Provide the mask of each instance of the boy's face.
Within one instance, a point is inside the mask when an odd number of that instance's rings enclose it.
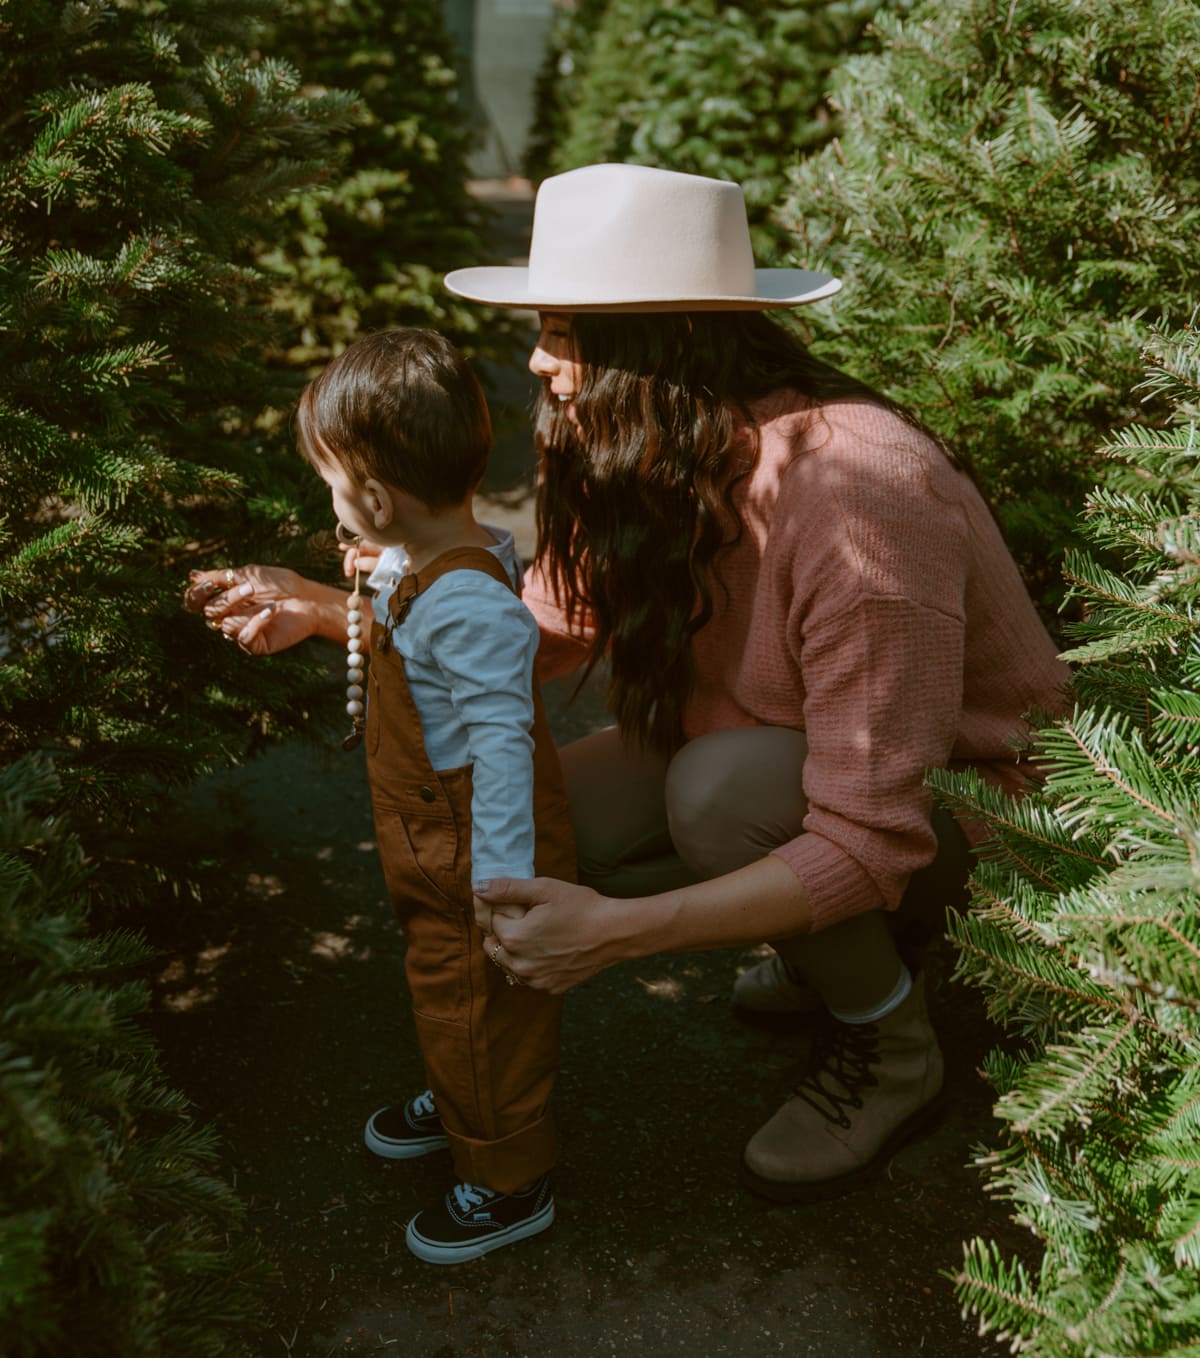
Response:
[[[361,485],[330,457],[322,456],[321,461],[313,465],[330,490],[333,508],[336,518],[350,533],[370,539],[378,540],[375,520],[379,507],[378,499],[367,486]],[[326,452],[322,445],[321,452]]]

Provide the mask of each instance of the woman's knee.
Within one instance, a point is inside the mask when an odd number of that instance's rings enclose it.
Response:
[[[628,862],[671,851],[663,801],[664,759],[626,746],[614,726],[593,733],[562,747],[559,752],[574,829],[581,879],[591,885],[601,885],[612,872]]]
[[[787,728],[753,727],[711,733],[688,743],[671,760],[665,778],[666,810],[671,836],[678,853],[691,870],[702,877],[713,877],[746,865],[799,834],[808,805],[803,790],[803,766],[808,747],[803,733]]]

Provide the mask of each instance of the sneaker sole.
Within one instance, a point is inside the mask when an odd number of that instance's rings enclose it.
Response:
[[[857,1169],[832,1179],[821,1181],[779,1181],[768,1179],[756,1173],[743,1160],[741,1166],[741,1180],[744,1186],[758,1195],[780,1203],[799,1203],[824,1201],[847,1193],[878,1174],[898,1150],[931,1129],[940,1118],[945,1108],[944,1094],[940,1094],[913,1115],[894,1132],[871,1161]]]
[[[404,1159],[417,1158],[449,1147],[449,1139],[444,1135],[434,1135],[426,1138],[398,1141],[384,1137],[374,1131],[374,1118],[385,1109],[380,1109],[367,1121],[364,1131],[364,1143],[368,1150],[380,1157],[390,1159]]]
[[[408,1224],[406,1231],[406,1245],[415,1256],[426,1262],[441,1265],[457,1264],[481,1257],[493,1251],[531,1237],[549,1228],[555,1220],[554,1204],[552,1200],[534,1216],[484,1239],[451,1244],[429,1240],[417,1231],[415,1216]]]

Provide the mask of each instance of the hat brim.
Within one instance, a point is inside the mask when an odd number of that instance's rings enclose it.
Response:
[[[446,275],[443,282],[449,291],[469,300],[507,308],[570,312],[643,312],[742,311],[796,307],[827,298],[841,290],[842,281],[824,273],[784,268],[755,269],[756,294],[749,296],[640,297],[538,296],[530,292],[528,267],[498,266],[460,269]]]

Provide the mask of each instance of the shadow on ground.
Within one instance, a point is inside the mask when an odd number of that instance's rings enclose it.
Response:
[[[442,1269],[411,1258],[402,1242],[406,1220],[451,1183],[448,1156],[397,1164],[378,1161],[361,1144],[361,1126],[372,1110],[424,1086],[402,971],[403,940],[392,924],[377,864],[361,753],[293,744],[197,788],[188,815],[227,848],[232,866],[216,939],[167,961],[158,980],[155,1025],[168,1074],[223,1135],[229,1172],[249,1208],[248,1225],[277,1269],[261,1353],[269,1358],[396,1354],[430,1358],[615,1354],[828,1355],[832,1358],[963,1358],[997,1351],[960,1318],[943,1271],[958,1265],[963,1239],[984,1232],[1011,1241],[1012,1231],[967,1164],[974,1144],[990,1138],[990,1098],[975,1068],[991,1040],[974,995],[946,983],[947,958],[934,958],[935,1010],[947,1039],[949,1112],[933,1136],[902,1151],[873,1186],[818,1207],[777,1207],[749,1196],[736,1183],[741,1145],[787,1093],[806,1049],[805,1033],[759,1030],[735,1019],[728,998],[732,980],[754,950],[657,959],[617,967],[574,992],[567,1002],[560,1090],[561,1165],[555,1179],[559,1220],[541,1237],[467,1265]],[[568,709],[560,687],[547,703],[560,741],[589,730],[601,717],[594,694]]]

